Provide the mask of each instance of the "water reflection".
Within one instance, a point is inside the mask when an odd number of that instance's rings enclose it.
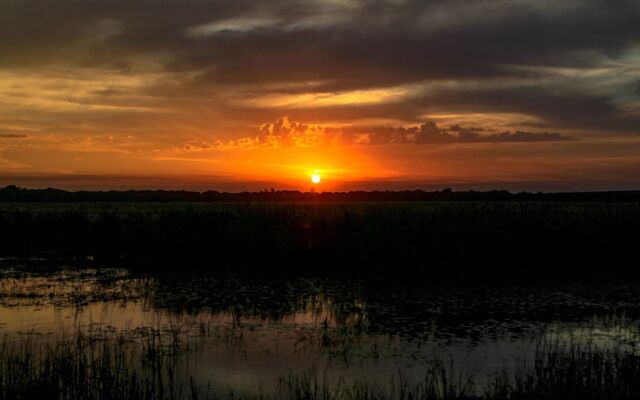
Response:
[[[321,371],[326,381],[362,381],[379,384],[400,373],[406,380],[418,380],[428,372],[435,359],[448,359],[463,373],[483,378],[514,364],[517,359],[531,355],[539,340],[575,341],[602,346],[638,345],[638,327],[629,320],[640,314],[635,300],[639,292],[633,286],[582,288],[476,290],[443,288],[404,290],[372,288],[364,284],[302,279],[286,282],[244,282],[203,277],[158,276],[134,274],[122,269],[59,269],[33,271],[27,268],[12,267],[0,270],[0,331],[6,343],[17,342],[27,336],[54,343],[82,331],[95,342],[116,337],[126,342],[154,344],[168,352],[180,351],[180,371],[196,378],[196,384],[256,394],[260,391],[274,391],[283,376],[298,371]],[[588,319],[596,315],[611,315],[622,310],[627,313],[610,318]]]

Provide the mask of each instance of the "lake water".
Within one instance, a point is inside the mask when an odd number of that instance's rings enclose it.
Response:
[[[197,276],[135,274],[123,269],[90,269],[54,268],[41,261],[37,269],[4,259],[0,274],[0,332],[6,345],[32,340],[53,344],[81,330],[97,340],[118,335],[134,342],[151,336],[179,344],[182,351],[178,364],[184,377],[191,376],[198,387],[208,387],[215,391],[253,394],[275,391],[283,377],[313,371],[329,382],[357,382],[385,386],[395,379],[419,382],[436,360],[465,376],[472,376],[481,384],[486,377],[514,366],[517,361],[533,355],[536,344],[547,335],[568,340],[593,340],[616,345],[637,343],[636,321],[640,316],[640,288],[636,285],[565,286],[518,288],[464,288],[445,286],[408,289],[361,282],[344,282],[327,279],[299,279],[288,281],[253,282]],[[610,321],[624,321],[623,327]]]

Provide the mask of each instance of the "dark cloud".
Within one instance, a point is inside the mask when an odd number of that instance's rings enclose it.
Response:
[[[464,128],[458,125],[453,125],[449,127],[449,131],[456,132],[468,131],[471,132],[481,132],[486,131],[492,129],[476,127]]]
[[[589,132],[621,133],[640,134],[640,116],[620,108],[620,102],[603,94],[581,92],[579,87],[563,89],[544,86],[524,86],[515,84],[508,87],[490,87],[476,88],[464,86],[433,90],[388,103],[369,105],[342,105],[313,108],[315,118],[341,120],[375,118],[382,116],[392,119],[411,121],[418,121],[426,114],[454,112],[458,113],[503,114],[514,114],[535,117],[539,122],[529,122],[530,128],[554,130],[559,129],[581,130]],[[287,112],[293,119],[300,119],[311,112],[311,108],[304,110],[292,110]]]
[[[280,0],[203,1],[199,0],[57,0],[12,0],[0,2],[0,64],[4,69],[32,67],[106,68],[131,77],[144,68],[163,74],[138,93],[129,93],[107,88],[94,91],[95,103],[113,106],[147,104],[159,110],[178,108],[185,114],[209,115],[212,108],[221,116],[236,116],[245,124],[288,114],[297,119],[327,119],[394,118],[412,123],[420,120],[433,111],[500,113],[518,113],[538,118],[549,130],[565,128],[588,130],[638,132],[640,119],[622,111],[616,94],[569,75],[559,75],[550,67],[563,67],[579,71],[611,65],[610,61],[626,57],[640,42],[640,3],[636,0],[581,0],[566,2],[547,0],[500,1],[425,0],[336,2]],[[220,89],[242,91],[248,96],[316,92],[329,93],[435,82],[454,82],[459,85],[438,89],[427,89],[384,104],[347,105],[286,109],[264,109],[230,105],[215,97]],[[371,140],[386,142],[387,136],[400,135],[392,140],[405,140],[403,134],[386,130]],[[426,133],[420,140],[451,140]],[[473,131],[457,132],[471,140]],[[479,89],[467,84],[486,83]]]
[[[24,134],[6,133],[0,133],[0,139],[18,139],[27,138],[28,136]]]
[[[560,133],[554,132],[538,132],[516,131],[514,132],[503,132],[499,134],[493,134],[482,138],[476,134],[470,132],[471,141],[502,142],[539,142],[562,141],[567,141],[576,140],[575,138],[568,136],[561,135]]]
[[[482,128],[463,128],[456,125],[448,129],[440,128],[434,121],[428,121],[418,127],[406,128],[381,128],[374,129],[368,133],[369,137],[369,144],[406,143],[413,143],[418,145],[431,144],[466,143],[503,143],[526,142],[542,142],[565,141],[575,140],[574,138],[557,133],[543,132],[524,132],[526,131],[505,132],[487,135],[476,133],[483,130]],[[380,130],[385,131],[385,129],[391,130],[381,135]]]
[[[417,100],[413,101],[413,107],[418,109],[422,106],[428,107],[434,104],[443,109],[449,109],[454,108],[460,111],[503,113],[515,113],[538,117],[545,125],[556,128],[579,129],[597,131],[640,133],[640,117],[620,110],[613,100],[603,95],[585,93],[575,90],[568,90],[564,91],[545,87],[515,87],[495,89],[465,89],[441,91]]]
[[[426,79],[469,78],[521,75],[504,65],[557,65],[583,67],[596,64],[604,58],[617,56],[640,38],[640,6],[633,0],[606,1],[586,0],[563,5],[548,1],[507,3],[498,0],[479,2],[409,0],[403,2],[361,1],[352,9],[335,9],[321,2],[269,1],[199,1],[97,0],[84,2],[70,1],[25,0],[4,2],[0,7],[0,49],[4,55],[2,63],[20,62],[31,63],[71,60],[79,63],[111,66],[128,62],[131,56],[165,54],[171,59],[167,66],[174,70],[199,70],[202,80],[222,83],[327,79],[335,82],[326,88],[364,87]],[[186,34],[191,28],[230,19],[240,25],[243,21],[266,20],[263,24],[249,24],[247,29],[221,31],[211,36],[190,37]]]
[[[248,137],[233,142],[231,146],[285,147],[300,146],[304,147],[335,144],[364,145],[413,144],[417,145],[440,144],[489,143],[546,142],[568,141],[577,140],[572,137],[553,132],[531,132],[521,131],[486,134],[476,133],[484,129],[474,127],[464,128],[457,125],[447,129],[439,127],[434,121],[428,121],[418,126],[408,127],[380,126],[367,126],[325,127],[310,125],[294,121],[286,117],[277,119],[275,122],[262,124],[257,137]],[[222,144],[215,147],[223,147]]]

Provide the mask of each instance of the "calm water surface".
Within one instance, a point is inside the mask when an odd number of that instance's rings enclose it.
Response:
[[[274,391],[282,376],[314,370],[330,381],[341,379],[385,386],[394,377],[418,381],[435,359],[442,360],[449,366],[478,379],[513,366],[516,361],[531,354],[541,336],[553,334],[567,340],[597,340],[616,344],[637,342],[636,331],[601,322],[615,315],[633,327],[640,316],[640,289],[637,285],[593,286],[557,286],[552,289],[531,288],[505,289],[434,287],[409,290],[355,282],[303,279],[291,281],[250,282],[202,277],[140,275],[117,269],[30,268],[5,260],[0,271],[0,333],[6,343],[18,342],[27,337],[51,343],[80,331],[99,339],[119,334],[133,341],[154,336],[179,343],[184,350],[181,360],[181,372],[195,376],[197,385],[211,387],[215,390],[251,393]]]

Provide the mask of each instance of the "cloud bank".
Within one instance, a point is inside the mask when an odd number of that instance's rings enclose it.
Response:
[[[555,132],[506,131],[499,133],[487,133],[484,128],[465,128],[455,125],[446,128],[442,128],[432,121],[428,121],[418,126],[406,127],[382,126],[363,126],[329,127],[307,124],[291,120],[287,117],[282,117],[271,123],[265,123],[261,125],[256,136],[250,136],[226,142],[216,141],[211,143],[206,141],[192,141],[184,146],[183,150],[203,150],[239,148],[290,147],[312,147],[338,145],[378,145],[401,144],[424,145],[449,144],[491,143],[563,142],[577,139]]]
[[[195,109],[233,117],[239,125],[274,119],[285,112],[297,120],[354,120],[378,117],[416,123],[425,113],[444,112],[523,113],[537,118],[548,129],[566,128],[638,133],[640,118],[637,88],[640,77],[640,3],[634,0],[581,0],[562,2],[548,0],[488,1],[477,2],[434,0],[380,0],[311,1],[275,0],[266,3],[256,0],[227,1],[171,0],[152,2],[141,0],[94,0],[89,2],[25,0],[1,2],[0,9],[0,66],[4,71],[55,68],[59,77],[87,83],[83,70],[95,77],[116,73],[131,80],[127,83],[108,79],[101,88],[64,95],[65,102],[84,105],[84,109],[70,112],[85,121],[110,112],[131,110],[132,106],[159,112],[176,112],[186,117]],[[382,105],[363,98],[372,90],[391,92]],[[255,101],[276,96],[283,101],[275,108]],[[332,105],[338,97],[342,102]]]

